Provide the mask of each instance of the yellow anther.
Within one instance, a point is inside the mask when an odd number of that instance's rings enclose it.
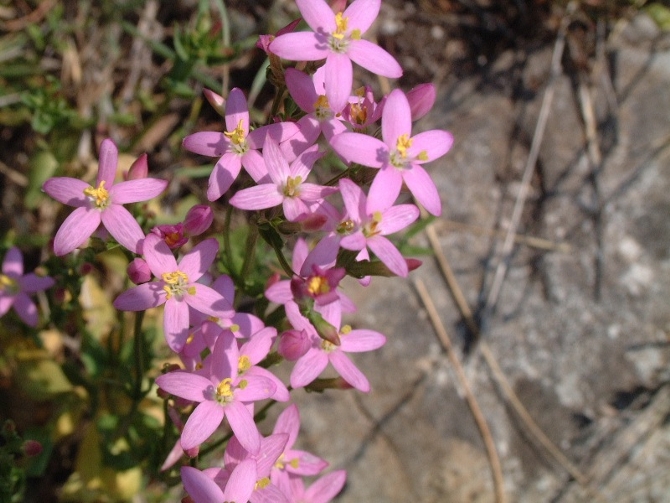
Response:
[[[321,348],[326,352],[331,352],[336,346],[330,342],[325,340],[322,340],[321,343]]]
[[[247,355],[243,355],[239,357],[238,364],[238,373],[241,374],[245,372],[250,369],[252,365],[250,360],[248,356]]]
[[[237,324],[232,324],[229,328],[230,331],[234,332],[238,332],[240,330],[240,326]]]
[[[340,12],[335,16],[336,26],[336,31],[331,35],[335,38],[340,40],[344,38],[346,30],[347,30],[348,18],[343,17],[342,12]]]
[[[361,30],[359,29],[355,29],[351,31],[350,38],[354,40],[358,40],[361,39]]]
[[[357,124],[364,125],[367,119],[367,107],[362,106],[356,103],[350,104],[350,115],[353,123],[354,122]]]
[[[284,461],[284,457],[285,457],[284,453],[282,453],[277,460],[273,466],[280,470],[283,470],[285,466]]]
[[[346,335],[352,331],[352,327],[349,325],[345,325],[341,328],[340,333],[340,335]]]
[[[233,392],[231,382],[232,384],[232,378],[224,378],[219,384],[216,389],[216,393],[219,398],[229,398],[233,396]]]
[[[166,283],[162,289],[167,293],[167,300],[171,299],[173,295],[181,296],[188,292],[191,296],[196,294],[195,286],[187,286],[189,282],[187,275],[181,271],[175,271],[170,273],[163,273],[161,276],[163,280]]]
[[[268,486],[271,482],[269,478],[265,477],[258,480],[255,485],[255,489],[262,489]]]
[[[307,289],[310,294],[314,296],[327,293],[330,291],[330,287],[325,277],[319,276],[314,276],[308,280]]]
[[[382,213],[379,211],[375,211],[373,214],[373,222],[377,223],[377,224],[381,222],[382,220]]]
[[[351,220],[350,219],[342,222],[337,226],[337,232],[341,234],[345,234],[351,232],[355,227],[355,223]]]
[[[10,294],[19,292],[19,287],[18,282],[14,279],[4,274],[0,274],[0,291],[6,291],[10,293]]]
[[[186,343],[187,345],[193,342],[194,338],[194,333],[190,333],[186,341]]]
[[[326,96],[324,95],[319,95],[316,102],[315,101],[314,108],[317,110],[327,109],[329,110],[330,108],[328,100]]]
[[[191,295],[195,295],[196,293],[196,287],[194,286],[188,287],[186,291]]]
[[[396,145],[396,149],[403,159],[407,157],[407,149],[411,147],[413,141],[407,134],[403,134],[398,137]]]
[[[219,319],[218,317],[210,316],[207,319],[207,321],[212,321],[210,322],[218,323]]]
[[[183,284],[188,282],[188,276],[181,271],[177,271],[169,273],[163,273],[161,276],[164,282],[170,285],[174,285]]]
[[[248,381],[246,380],[241,380],[238,385],[239,388],[241,389],[245,389],[247,387],[248,383]]]
[[[232,131],[224,131],[224,135],[229,138],[233,144],[238,145],[242,144],[245,140],[246,135],[243,126],[243,122],[244,121],[240,120],[236,128]]]
[[[360,86],[360,87],[354,90],[354,95],[355,95],[362,98],[363,97],[365,96],[366,90],[365,86]]]
[[[299,458],[294,458],[289,462],[290,466],[296,469],[299,467]]]
[[[105,180],[102,180],[97,188],[89,187],[83,191],[86,196],[88,196],[97,208],[102,209],[106,207],[109,203],[109,195],[108,191],[104,188]]]
[[[417,158],[422,161],[427,161],[429,158],[427,152],[428,151],[423,150],[418,154]]]

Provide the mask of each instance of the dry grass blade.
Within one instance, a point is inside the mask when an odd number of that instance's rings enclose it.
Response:
[[[444,348],[450,361],[454,367],[467,402],[484,442],[490,464],[494,485],[495,499],[496,503],[504,503],[506,499],[504,489],[504,482],[500,460],[488,425],[476,399],[471,391],[467,377],[461,364],[454,350],[449,336],[440,319],[439,315],[425,286],[421,280],[415,280],[415,287],[426,309],[437,336]]]

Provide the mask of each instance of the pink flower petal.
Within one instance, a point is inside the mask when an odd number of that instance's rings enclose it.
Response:
[[[312,348],[306,354],[297,361],[290,375],[290,383],[293,388],[298,388],[306,386],[317,378],[326,367],[328,363],[328,356],[319,349]]]
[[[166,300],[164,311],[164,321],[163,325],[165,338],[170,348],[179,354],[185,344],[189,334],[189,312],[187,303],[173,298]]]
[[[322,30],[328,33],[335,31],[336,27],[335,16],[329,5],[323,0],[295,0],[298,8],[304,20],[313,31],[318,32]]]
[[[281,35],[275,38],[271,43],[269,47],[270,51],[281,58],[296,61],[316,61],[325,59],[330,52],[328,48],[326,37],[313,32],[295,32]]]
[[[150,200],[159,195],[167,188],[168,184],[167,180],[163,180],[151,178],[144,178],[142,179],[130,180],[116,184],[109,191],[110,196],[114,204],[124,204],[133,203]]]
[[[270,181],[267,168],[261,154],[256,150],[248,150],[241,159],[241,164],[256,183],[265,183]]]
[[[96,209],[90,209],[86,207],[78,207],[67,217],[57,232],[54,239],[54,253],[58,256],[64,255],[72,251],[83,244],[93,233],[98,227],[101,221],[101,212]]]
[[[252,459],[248,459],[241,462],[234,468],[226,485],[222,499],[218,502],[247,502],[250,498],[255,489],[255,485],[258,479],[256,467],[256,461]]]
[[[7,251],[3,260],[2,268],[2,272],[7,275],[18,277],[22,276],[24,271],[23,260],[22,254],[18,247],[14,246]]]
[[[389,78],[400,78],[403,73],[402,68],[394,57],[385,50],[373,43],[362,38],[357,40],[351,40],[350,44],[347,50],[347,55],[351,60],[372,73]]]
[[[411,110],[412,120],[416,121],[426,115],[430,111],[436,100],[436,89],[434,84],[430,83],[417,85],[406,94]]]
[[[342,351],[334,351],[330,353],[330,361],[333,366],[346,382],[355,388],[363,392],[370,392],[370,385],[368,380],[365,376]]]
[[[99,186],[101,181],[105,181],[106,187],[108,189],[113,185],[116,173],[118,158],[118,150],[112,139],[105,139],[101,144],[99,154],[99,163],[96,186]]]
[[[335,136],[329,141],[334,150],[348,162],[354,162],[366,166],[376,168],[380,168],[388,161],[389,149],[387,145],[379,139],[360,133],[345,132]]]
[[[54,177],[46,181],[42,187],[45,192],[54,199],[64,204],[71,206],[80,207],[88,205],[88,200],[83,191],[92,187],[87,183],[78,179],[66,177]]]
[[[287,160],[283,155],[276,141],[269,137],[266,139],[263,151],[263,156],[267,170],[273,183],[278,186],[283,186],[286,182],[287,179],[291,174]]]
[[[277,418],[273,431],[273,433],[287,433],[289,436],[286,446],[289,450],[296,442],[300,426],[300,414],[297,405],[292,404],[284,410]]]
[[[146,262],[154,276],[160,279],[163,273],[168,273],[178,271],[178,266],[176,260],[164,240],[155,234],[151,232],[145,239],[143,243],[143,252]]]
[[[356,223],[360,223],[362,219],[362,215],[365,215],[366,197],[362,189],[357,184],[350,180],[345,178],[341,178],[338,183],[344,204],[349,218]]]
[[[241,444],[250,454],[255,455],[259,453],[261,445],[261,437],[254,421],[253,417],[245,405],[238,401],[234,401],[227,404],[225,408],[225,413],[231,428]]]
[[[196,293],[193,295],[186,295],[184,298],[185,302],[196,310],[202,313],[219,318],[230,318],[234,313],[232,307],[228,301],[220,294],[211,288],[201,284],[197,283],[192,285]]]
[[[351,96],[353,79],[353,71],[351,61],[347,55],[336,53],[330,53],[327,58],[324,66],[325,70],[326,84],[326,94],[329,105],[333,113],[340,113],[348,103],[349,97]]]
[[[225,153],[216,164],[209,178],[209,184],[207,192],[208,201],[214,201],[220,198],[231,186],[240,172],[242,163],[239,155],[232,153]]]
[[[321,477],[316,481],[305,491],[304,500],[313,503],[329,503],[342,489],[346,481],[346,472],[343,470],[339,470]]]
[[[277,186],[273,184],[262,184],[255,186],[240,190],[230,199],[230,204],[237,208],[244,210],[254,210],[270,208],[283,203],[284,197],[278,190]]]
[[[386,337],[382,334],[373,330],[363,329],[356,329],[341,337],[341,343],[340,350],[346,352],[364,352],[376,350],[383,346],[386,342]]]
[[[246,98],[243,91],[238,88],[233,88],[230,92],[226,103],[225,116],[226,129],[229,133],[233,131],[239,126],[240,122],[245,135],[249,133],[249,112]]]
[[[386,238],[380,235],[377,235],[368,239],[367,244],[368,246],[389,269],[393,273],[401,277],[407,277],[408,273],[408,269],[407,264],[404,258],[393,244]]]
[[[252,149],[259,149],[264,147],[266,137],[270,137],[279,144],[287,140],[296,134],[299,129],[295,123],[291,122],[278,122],[262,126],[250,132],[247,138],[248,145]]]
[[[358,29],[362,34],[365,33],[376,19],[379,13],[381,5],[381,0],[355,0],[347,7],[343,13],[343,17],[348,19],[348,31]]]
[[[156,383],[158,387],[170,394],[195,402],[202,402],[209,399],[211,395],[214,391],[212,382],[204,376],[184,371],[174,371],[163,374],[156,378]]]
[[[200,403],[192,412],[184,426],[181,437],[181,446],[184,451],[197,447],[206,441],[220,425],[224,416],[224,408],[216,402],[207,400]]]
[[[441,203],[438,191],[434,183],[424,168],[416,164],[410,169],[403,171],[403,180],[418,202],[422,204],[428,212],[435,216],[440,216],[441,212]]]
[[[22,291],[28,293],[32,293],[45,290],[52,287],[55,283],[53,278],[46,276],[39,276],[33,273],[29,273],[19,278],[18,282]]]
[[[410,136],[412,124],[411,121],[411,111],[405,94],[399,89],[396,89],[388,95],[382,115],[382,135],[384,143],[393,151],[396,149],[397,139],[402,135]]]
[[[222,132],[210,132],[206,131],[192,134],[185,137],[182,143],[184,148],[189,151],[198,154],[211,157],[219,157],[229,150],[230,141]]]
[[[410,225],[420,217],[420,211],[416,206],[409,204],[403,204],[401,205],[393,206],[384,212],[382,219],[377,228],[382,235],[388,235],[404,229]],[[370,214],[376,210],[371,209]]]
[[[13,307],[15,311],[24,322],[30,326],[36,327],[38,323],[38,315],[37,308],[33,301],[24,293],[20,293],[16,295],[13,303]]]
[[[283,199],[283,210],[287,220],[293,222],[299,221],[300,220],[307,215],[309,211],[305,203],[300,199],[296,197],[287,197]]]
[[[140,245],[145,237],[140,226],[130,212],[120,205],[112,204],[101,212],[101,219],[104,226],[117,241],[120,244],[129,250],[135,253],[140,253],[141,250]]]
[[[251,376],[246,379],[247,383],[243,389],[240,387],[235,392],[235,399],[244,402],[250,402],[267,399],[273,395],[276,390],[276,386],[274,382],[266,377],[256,376]]]
[[[379,171],[373,180],[368,193],[368,201],[375,201],[381,207],[390,208],[399,196],[402,185],[403,177],[399,170],[389,165]]]
[[[5,315],[9,310],[12,306],[16,298],[16,295],[7,295],[1,292],[0,293],[0,317]]]
[[[116,309],[124,311],[143,311],[147,309],[161,305],[166,301],[166,292],[162,289],[163,281],[145,283],[129,289],[119,295],[115,300],[113,304]]]
[[[190,466],[181,466],[181,476],[184,489],[195,503],[221,503],[224,499],[224,493],[214,480],[200,470]]]
[[[287,68],[285,74],[286,85],[291,96],[301,109],[308,113],[314,112],[314,106],[318,98],[318,93],[316,92],[312,78],[303,72],[292,68]]]
[[[195,282],[207,272],[214,261],[219,250],[219,245],[217,240],[213,238],[209,238],[199,243],[183,256],[179,262],[178,268],[188,276],[190,282]]]
[[[412,139],[412,145],[408,150],[408,157],[414,157],[414,163],[422,164],[436,159],[447,153],[452,147],[454,139],[452,135],[446,131],[436,130],[431,130],[415,135]]]

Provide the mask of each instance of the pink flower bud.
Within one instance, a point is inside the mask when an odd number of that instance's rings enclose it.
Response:
[[[307,334],[304,330],[288,330],[281,335],[278,345],[278,353],[284,358],[289,361],[296,361],[306,353],[310,347],[311,343]]]
[[[194,458],[198,456],[199,452],[199,447],[201,446],[195,446],[195,447],[188,449],[184,451],[186,455],[190,458]]]
[[[21,448],[24,454],[29,457],[36,456],[42,452],[43,448],[41,443],[35,440],[26,440],[23,444]]]
[[[270,55],[269,46],[272,41],[277,36],[295,31],[296,28],[302,19],[301,18],[297,18],[284,27],[277,31],[276,35],[266,34],[258,36],[260,37],[256,44],[256,47],[262,50],[267,54]]]
[[[205,97],[210,104],[216,111],[220,116],[225,116],[225,99],[218,94],[206,88],[202,90]]]
[[[426,115],[430,110],[434,104],[436,99],[436,90],[434,85],[430,83],[422,84],[416,86],[408,92],[406,94],[410,107],[412,121],[415,121]]]
[[[152,233],[157,235],[162,238],[171,250],[177,249],[184,245],[189,240],[184,234],[183,224],[179,223],[174,225],[158,225],[151,230]]]
[[[148,282],[151,278],[152,275],[149,267],[145,260],[141,258],[136,258],[130,262],[127,268],[127,273],[130,279],[133,283],[137,285]]]
[[[210,206],[206,205],[194,205],[188,212],[183,223],[185,233],[194,236],[200,235],[209,229],[213,222],[213,212]]]
[[[148,174],[148,167],[147,154],[145,153],[133,162],[127,173],[126,178],[128,180],[134,180],[147,178]]]
[[[409,272],[410,271],[412,271],[418,268],[422,265],[422,261],[418,259],[410,258],[405,259],[405,260],[407,264]]]

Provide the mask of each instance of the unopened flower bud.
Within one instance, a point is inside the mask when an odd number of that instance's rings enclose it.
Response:
[[[42,451],[43,447],[41,443],[35,440],[26,440],[23,444],[21,448],[24,454],[29,457],[35,456],[39,455]]]
[[[179,223],[174,225],[158,225],[150,231],[162,238],[171,250],[177,249],[184,245],[189,240],[184,234],[184,229],[183,224]]]
[[[205,88],[203,89],[203,93],[206,99],[219,115],[225,116],[225,99],[218,94],[210,90]]]
[[[202,234],[209,229],[213,222],[213,212],[210,206],[206,205],[194,205],[188,212],[183,223],[184,230],[188,235],[195,236]]]
[[[282,334],[279,340],[277,352],[284,358],[289,361],[296,361],[307,352],[311,345],[310,339],[304,330],[288,330]]]
[[[126,180],[134,180],[147,178],[148,174],[148,165],[147,154],[145,153],[135,160],[130,167],[126,175]]]
[[[405,94],[410,105],[411,117],[412,121],[415,121],[426,115],[434,105],[436,98],[436,87],[431,83],[417,85]]]
[[[188,449],[184,451],[186,455],[190,458],[194,458],[198,456],[199,452],[199,446],[195,446],[195,447]]]
[[[138,257],[133,260],[129,264],[127,268],[127,272],[128,276],[133,283],[137,285],[148,282],[151,278],[152,274],[148,265],[144,259]]]

